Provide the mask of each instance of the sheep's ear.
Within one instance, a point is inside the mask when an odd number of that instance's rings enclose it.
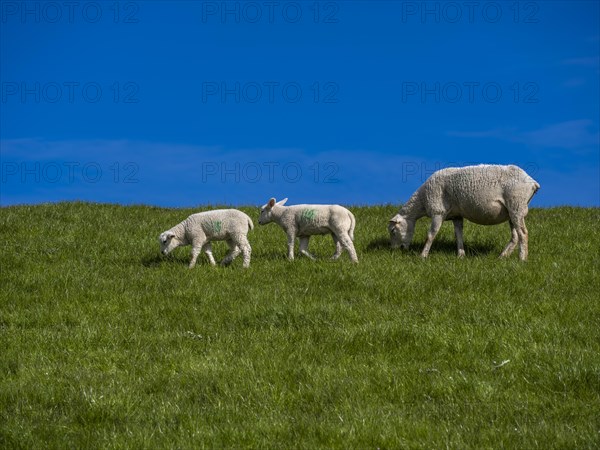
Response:
[[[276,199],[275,198],[271,198],[268,203],[268,207],[272,208],[276,203]]]
[[[288,198],[286,198],[276,203],[277,205],[282,206],[287,202]]]
[[[169,239],[173,239],[171,238],[175,237],[175,234],[173,232],[169,232],[166,234],[166,238]]]

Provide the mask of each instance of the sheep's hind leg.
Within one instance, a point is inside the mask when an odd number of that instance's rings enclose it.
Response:
[[[243,267],[248,268],[250,264],[251,256],[251,247],[245,235],[243,235],[238,238],[237,247],[236,247],[240,252],[240,248],[243,258]]]
[[[525,225],[524,217],[521,217],[518,221],[516,226],[517,230],[517,233],[519,237],[519,257],[521,261],[526,261],[528,258],[528,231]]]
[[[240,248],[239,247],[233,240],[229,239],[226,241],[229,247],[229,251],[224,258],[221,263],[222,266],[225,266],[231,264],[234,259],[238,256],[240,252]]]
[[[216,265],[216,262],[213,255],[212,251],[212,247],[210,242],[207,242],[203,247],[202,249],[206,254],[208,258],[211,265]]]
[[[516,230],[518,238],[519,248],[519,257],[521,261],[526,261],[528,257],[528,231],[525,224],[525,217],[527,214],[527,207],[517,207],[509,208],[510,220]]]
[[[335,234],[332,233],[332,237],[336,248],[336,250],[333,256],[332,257],[333,260],[337,260],[341,255],[343,248],[341,243]]]
[[[461,258],[465,256],[464,246],[463,233],[463,218],[459,218],[453,220],[458,252],[458,257]]]
[[[309,253],[308,249],[309,241],[309,236],[301,236],[299,239],[299,253],[307,257],[312,260],[315,260],[315,257]]]
[[[348,252],[350,256],[351,261],[354,263],[358,263],[358,259],[353,242],[348,234],[349,233],[339,234],[338,238],[343,248],[345,248]]]
[[[519,238],[516,227],[514,225],[512,221],[509,221],[509,223],[511,231],[511,239],[502,252],[499,257],[504,258],[510,256],[514,250],[517,244],[518,244]]]
[[[421,253],[421,257],[426,258],[428,255],[434,239],[439,231],[443,222],[443,216],[439,215],[433,216],[430,228],[428,232],[427,239],[426,243]]]

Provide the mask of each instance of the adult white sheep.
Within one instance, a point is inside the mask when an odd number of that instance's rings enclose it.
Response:
[[[299,237],[299,252],[311,259],[316,259],[308,251],[308,247],[310,236],[317,235],[331,234],[337,249],[331,259],[338,259],[345,248],[348,252],[352,262],[358,263],[356,252],[353,244],[355,223],[354,215],[344,207],[337,205],[302,205],[284,206],[288,198],[277,202],[274,197],[260,209],[259,225],[263,225],[274,222],[281,226],[287,235],[288,245],[288,260],[294,260],[294,245],[296,237]]]
[[[211,265],[216,265],[212,252],[211,241],[226,241],[230,250],[221,263],[223,265],[230,264],[241,252],[243,256],[243,267],[249,267],[251,255],[251,247],[247,238],[247,232],[253,228],[253,223],[249,216],[239,210],[231,209],[223,209],[202,212],[190,215],[187,219],[170,229],[160,234],[159,238],[162,255],[167,255],[174,249],[180,246],[192,245],[192,257],[188,268],[193,268],[200,253],[204,250],[208,257]]]
[[[529,201],[541,186],[520,167],[512,165],[479,165],[459,168],[449,168],[440,170],[432,174],[390,221],[388,227],[390,233],[392,248],[408,248],[413,237],[415,222],[420,218],[426,216],[431,217],[431,226],[428,232],[426,244],[421,253],[422,258],[428,256],[432,243],[444,220],[453,220],[459,257],[464,257],[463,234],[463,218],[481,225],[493,225],[508,221],[511,229],[512,238],[499,257],[508,257],[519,243],[519,258],[524,261],[528,258],[528,233],[525,223]]]

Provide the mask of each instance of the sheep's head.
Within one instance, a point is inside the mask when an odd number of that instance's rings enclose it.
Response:
[[[391,218],[388,225],[388,230],[390,234],[391,243],[391,247],[395,249],[399,248],[408,249],[412,236],[409,230],[408,223],[404,217],[398,214]]]
[[[269,223],[273,221],[272,211],[273,207],[278,206],[283,206],[286,202],[288,198],[286,198],[278,202],[277,203],[275,198],[271,198],[267,204],[263,205],[261,208],[260,216],[259,217],[258,222],[261,226]]]
[[[160,250],[163,255],[168,255],[172,250],[181,245],[179,240],[176,237],[174,233],[170,231],[165,231],[159,236]]]

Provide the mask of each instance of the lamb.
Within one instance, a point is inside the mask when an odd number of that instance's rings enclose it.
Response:
[[[170,229],[160,234],[159,238],[161,253],[166,256],[174,249],[180,246],[192,245],[192,257],[189,265],[190,269],[195,267],[198,256],[204,249],[212,266],[216,264],[212,252],[211,242],[225,240],[229,247],[229,251],[221,263],[223,265],[229,265],[241,252],[243,256],[243,267],[249,267],[251,255],[251,247],[247,238],[247,233],[254,228],[253,223],[249,216],[239,210],[231,209],[222,209],[202,212],[190,215],[187,219]]]
[[[448,168],[440,170],[431,175],[393,218],[389,222],[388,229],[391,239],[392,248],[408,248],[413,236],[415,223],[420,217],[429,216],[432,221],[427,236],[427,240],[421,254],[424,258],[428,256],[432,243],[444,220],[453,220],[459,258],[465,255],[463,244],[463,218],[480,225],[493,225],[508,221],[510,226],[512,237],[499,257],[508,257],[519,243],[519,260],[526,261],[528,256],[528,233],[525,223],[529,202],[541,186],[520,167],[512,165],[478,165],[459,168]]]
[[[308,251],[308,247],[310,236],[317,235],[331,234],[337,249],[331,259],[337,260],[345,248],[348,252],[352,262],[359,263],[353,243],[355,224],[355,217],[350,211],[340,205],[297,205],[285,207],[286,199],[276,202],[275,198],[271,198],[261,209],[259,220],[259,224],[263,225],[274,222],[281,226],[287,235],[288,245],[288,259],[293,261],[295,237],[299,237],[300,244],[299,249],[300,253],[311,259],[316,259]]]

